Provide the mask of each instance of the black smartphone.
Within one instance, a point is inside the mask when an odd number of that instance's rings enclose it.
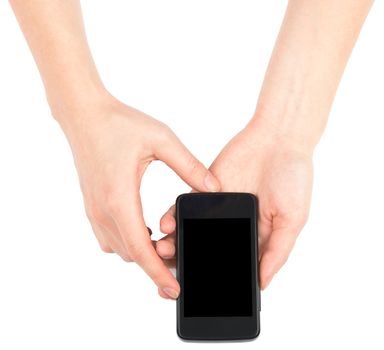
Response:
[[[176,201],[177,241],[177,268],[176,273],[181,289],[177,304],[177,333],[182,339],[191,340],[236,340],[257,338],[260,331],[260,293],[258,279],[257,218],[258,203],[256,197],[249,193],[192,193],[180,195]]]

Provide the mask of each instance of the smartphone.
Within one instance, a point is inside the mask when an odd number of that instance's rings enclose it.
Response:
[[[177,242],[177,266],[176,273],[181,289],[177,303],[177,333],[180,338],[187,340],[239,340],[256,338],[260,332],[260,292],[258,280],[257,218],[258,202],[256,197],[249,193],[233,193],[220,192],[216,193],[192,193],[180,195],[176,200]]]

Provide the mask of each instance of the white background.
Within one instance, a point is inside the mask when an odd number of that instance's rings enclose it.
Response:
[[[156,287],[136,265],[125,263],[116,256],[100,251],[84,213],[81,194],[69,147],[58,125],[51,117],[36,67],[7,2],[3,0],[0,4],[0,315],[0,349],[89,349],[212,348],[304,349],[349,348],[383,349],[384,301],[383,269],[384,127],[384,96],[383,1],[377,1],[371,11],[341,82],[326,131],[315,153],[315,180],[310,218],[297,243],[288,262],[262,296],[261,336],[253,342],[237,344],[200,344],[183,342],[177,338],[175,302],[158,298]],[[177,0],[103,1],[83,1],[83,8],[90,44],[102,78],[113,94],[125,102],[169,124],[195,155],[208,165],[224,145],[252,116],[265,70],[285,8],[286,1],[181,1]],[[158,219],[179,193],[190,191],[164,164],[154,163],[145,175],[142,192],[146,220],[159,237]]]

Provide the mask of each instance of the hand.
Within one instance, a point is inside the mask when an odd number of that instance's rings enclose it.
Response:
[[[259,199],[259,240],[260,280],[261,288],[265,289],[275,274],[286,261],[298,235],[306,221],[309,211],[312,183],[312,166],[311,153],[300,150],[289,141],[282,138],[274,137],[274,132],[261,125],[253,125],[245,128],[226,145],[210,167],[213,174],[219,179],[222,191],[249,192],[255,194]],[[168,235],[157,242],[156,249],[159,255],[164,258],[172,258],[175,253],[175,230],[174,207],[173,205],[162,218],[160,222],[161,231]],[[166,297],[163,292],[159,291],[160,296]],[[200,239],[204,245],[204,236]]]
[[[179,140],[169,127],[147,115],[108,96],[71,111],[66,119],[62,114],[58,119],[70,143],[84,198],[86,212],[102,250],[106,252],[115,252],[126,261],[135,261],[140,265],[162,291],[172,298],[178,298],[179,286],[177,281],[156,253],[144,221],[139,190],[142,177],[148,165],[154,160],[162,160],[192,187],[202,191],[219,191],[219,183],[215,178],[187,149]]]

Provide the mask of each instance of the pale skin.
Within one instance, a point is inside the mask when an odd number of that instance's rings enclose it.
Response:
[[[142,176],[149,164],[156,159],[164,162],[192,187],[202,191],[217,191],[221,188],[216,178],[188,150],[180,141],[169,127],[142,112],[124,104],[109,94],[102,84],[91,56],[84,32],[79,1],[73,0],[50,0],[28,1],[10,1],[32,51],[44,82],[48,101],[54,117],[61,126],[70,144],[78,174],[86,211],[94,232],[103,251],[117,253],[126,261],[136,261],[163,292],[171,298],[176,298],[179,293],[179,283],[156,252],[144,221],[139,190]]]
[[[308,216],[310,204],[313,176],[312,159],[313,151],[323,132],[337,87],[348,59],[373,1],[290,0],[286,13],[269,65],[253,118],[224,148],[209,168],[219,180],[223,191],[241,191],[255,193],[260,200],[259,225],[260,283],[262,290],[267,287],[274,276],[285,263]],[[157,243],[157,252],[164,258],[169,258],[174,264],[175,246],[175,230],[174,207],[173,205],[162,218],[160,222],[161,231],[167,235]],[[166,297],[160,289],[159,295]]]
[[[169,127],[142,112],[124,104],[111,96],[101,82],[87,44],[78,0],[9,0],[12,6],[39,68],[53,116],[59,123],[68,139],[74,158],[84,199],[85,208],[95,234],[103,251],[118,253],[124,260],[137,262],[158,286],[159,294],[165,298],[178,298],[180,285],[166,266],[174,262],[175,250],[175,229],[174,206],[161,218],[160,229],[166,236],[158,242],[152,242],[143,218],[139,189],[142,176],[150,162],[157,159],[163,161],[196,191],[241,191],[254,193],[260,200],[259,225],[260,283],[263,290],[286,261],[308,216],[312,189],[312,155],[324,129],[337,87],[350,54],[373,1],[369,0],[290,0],[282,26],[267,70],[254,115],[246,126],[225,146],[208,170],[184,146]]]

